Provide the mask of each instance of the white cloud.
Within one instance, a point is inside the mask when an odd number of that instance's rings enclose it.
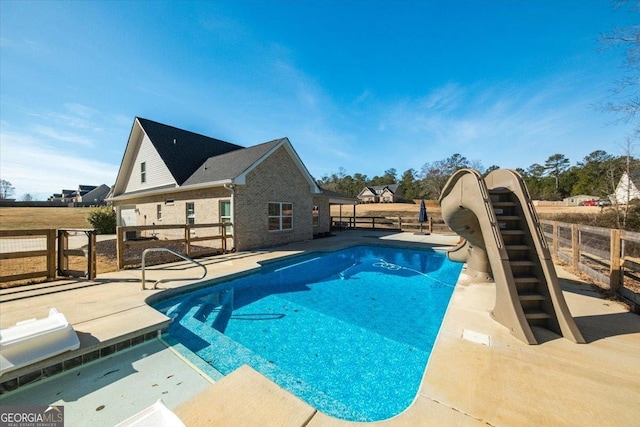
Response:
[[[15,196],[19,198],[26,193],[35,195],[39,198],[45,198],[63,189],[72,189],[81,184],[86,185],[99,185],[103,184],[112,185],[116,177],[118,165],[108,163],[72,154],[64,150],[56,149],[38,136],[14,132],[1,131],[0,136],[2,143],[2,154],[0,158],[0,168],[2,179],[9,181],[15,188]]]
[[[79,134],[66,131],[62,131],[51,127],[39,125],[35,125],[32,130],[37,134],[50,140],[52,139],[58,141],[66,142],[70,143],[89,147],[94,145],[93,141],[87,137]]]

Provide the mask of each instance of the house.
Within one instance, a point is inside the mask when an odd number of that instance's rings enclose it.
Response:
[[[618,204],[628,204],[631,200],[636,199],[640,199],[640,191],[636,183],[640,183],[640,174],[636,175],[632,174],[631,177],[625,172],[622,176],[617,186],[613,195]]]
[[[76,194],[75,201],[78,203],[86,203],[94,205],[98,205],[103,204],[106,197],[110,190],[110,187],[104,184],[98,186],[80,186]]]
[[[233,245],[238,251],[306,240],[330,231],[330,203],[342,203],[346,201],[333,194],[323,193],[312,177],[287,138],[282,138],[249,147],[241,146],[142,118],[136,117],[134,121],[115,183],[108,199],[116,209],[118,225],[189,224],[232,222]]]
[[[581,203],[583,203],[591,200],[598,199],[597,197],[589,195],[578,195],[574,196],[571,196],[563,199],[563,201],[564,205],[568,207],[577,206],[581,206]]]
[[[369,186],[365,187],[356,197],[363,203],[394,203],[402,200],[403,195],[399,184],[390,184],[392,185]]]
[[[79,185],[76,190],[69,190],[63,189],[61,193],[55,193],[46,200],[53,202],[72,203],[76,204],[79,203],[95,205],[103,204],[111,188],[104,184],[99,186],[85,185]]]

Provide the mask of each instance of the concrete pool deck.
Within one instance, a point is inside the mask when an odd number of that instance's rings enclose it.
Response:
[[[531,346],[518,341],[502,326],[489,318],[495,296],[494,284],[469,283],[463,274],[456,287],[416,399],[406,411],[392,419],[372,424],[384,426],[423,425],[493,425],[498,426],[549,425],[634,425],[640,417],[640,316],[629,313],[618,303],[604,299],[588,285],[562,269],[557,268],[568,306],[588,344],[579,345],[545,331],[536,331],[543,344]],[[73,325],[81,340],[81,351],[87,352],[165,327],[168,319],[145,304],[145,299],[164,290],[141,290],[139,269],[99,275],[93,282],[59,282],[45,290],[35,285],[19,292],[5,291],[0,292],[0,325],[4,328],[31,317],[44,317],[50,307],[56,307]],[[195,397],[187,396],[184,402],[172,401],[173,409],[189,425],[215,424],[217,420],[225,425],[258,425],[335,426],[362,425],[334,419],[319,412],[249,368],[242,368],[207,388]],[[258,262],[307,251],[336,249],[354,243],[373,243],[449,247],[457,242],[458,236],[424,235],[362,231],[346,231],[334,237],[289,245],[269,250],[231,254],[203,259],[208,269],[208,280],[260,267]],[[185,262],[148,270],[148,279],[192,277],[200,273]],[[475,332],[490,345],[463,339],[463,330]],[[193,281],[179,280],[161,284],[162,289],[183,287]],[[6,381],[11,372],[0,381]]]

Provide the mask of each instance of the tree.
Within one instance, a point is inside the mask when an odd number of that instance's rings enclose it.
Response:
[[[495,170],[499,169],[501,168],[497,165],[491,165],[484,171],[483,176],[485,177],[491,172]]]
[[[559,178],[561,173],[565,171],[569,168],[570,163],[569,159],[562,154],[555,154],[546,159],[544,167],[548,174],[555,178],[555,187],[557,191],[559,184]]]
[[[596,150],[585,157],[582,162],[578,162],[576,170],[577,179],[571,190],[572,195],[583,194],[592,195],[600,197],[604,197],[612,192],[608,184],[608,171],[611,160],[615,157],[602,150]]]
[[[22,196],[22,201],[32,201],[34,200],[32,195],[29,193],[27,193]]]
[[[422,183],[426,196],[435,199],[439,198],[442,190],[451,175],[457,170],[469,167],[468,159],[457,153],[446,159],[427,163],[421,168]]]
[[[619,116],[622,120],[633,123],[633,134],[640,135],[640,122],[638,118],[640,110],[640,92],[639,88],[640,82],[640,25],[633,25],[628,27],[614,29],[608,34],[601,36],[602,43],[610,47],[617,47],[622,49],[624,53],[623,68],[625,70],[612,91],[612,100],[605,103],[604,109]],[[636,14],[639,6],[637,1],[627,0],[620,0],[613,2],[616,9],[625,9]]]
[[[6,199],[10,198],[13,194],[15,189],[9,181],[3,179],[1,180],[0,181],[0,199]]]
[[[417,178],[417,174],[415,170],[411,168],[404,172],[401,178],[400,183],[405,199],[411,200],[415,199],[420,198],[421,194],[420,186]]]

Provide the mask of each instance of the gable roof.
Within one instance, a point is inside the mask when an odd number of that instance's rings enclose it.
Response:
[[[211,157],[206,160],[182,185],[192,185],[215,182],[226,180],[233,180],[241,175],[272,149],[283,142],[286,138],[282,138],[273,141]]]
[[[389,191],[394,194],[397,193],[398,189],[400,185],[398,184],[391,184],[387,185],[368,186],[364,187],[358,195],[359,198],[364,196],[364,194],[367,190],[373,195],[380,195],[384,193],[385,189]]]
[[[247,174],[282,146],[308,183],[311,194],[320,194],[320,189],[286,137],[253,146],[247,148],[149,120],[136,117],[134,123],[115,183],[107,197],[108,200],[124,200],[144,194],[158,194],[167,192],[184,191],[197,188],[235,184],[244,185]],[[127,179],[140,146],[142,134],[146,134],[175,180],[175,184],[161,186],[124,193]]]
[[[163,161],[178,184],[181,185],[192,175],[194,171],[209,158],[244,148],[241,146],[153,121],[147,119],[136,117],[136,119],[154,146]]]

